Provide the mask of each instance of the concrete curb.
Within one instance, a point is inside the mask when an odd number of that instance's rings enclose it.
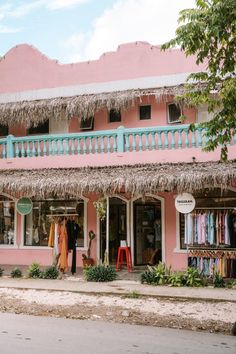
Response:
[[[127,295],[131,294],[133,293],[129,291],[116,293],[118,292],[105,292],[99,291],[101,292],[89,291],[77,290],[55,289],[51,288],[51,289],[40,288],[20,287],[8,287],[0,286],[0,289],[9,288],[19,290],[34,290],[38,291],[61,292],[67,292],[77,294],[89,295],[94,296],[105,296],[130,297]],[[203,302],[218,303],[229,302],[236,303],[236,300],[220,299],[200,298],[183,296],[165,295],[144,294],[137,291],[137,296],[140,298],[148,298],[166,300],[182,301]]]
[[[201,288],[178,288],[163,286],[158,286],[154,287],[149,285],[145,285],[134,281],[116,281],[108,283],[100,283],[86,282],[82,280],[75,281],[67,280],[53,280],[33,279],[27,278],[15,279],[9,278],[0,278],[0,288],[11,288],[19,290],[34,290],[60,292],[67,292],[97,296],[130,296],[132,297],[132,293],[135,293],[139,296],[145,298],[151,298],[171,300],[172,299],[176,301],[192,301],[219,302],[227,302],[236,303],[236,289],[231,289]]]

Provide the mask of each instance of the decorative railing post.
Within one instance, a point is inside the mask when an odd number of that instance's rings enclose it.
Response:
[[[7,158],[13,158],[14,156],[13,143],[12,138],[15,136],[11,135],[8,135],[6,139],[7,139]]]
[[[117,129],[117,151],[120,152],[124,152],[124,126],[119,126]]]

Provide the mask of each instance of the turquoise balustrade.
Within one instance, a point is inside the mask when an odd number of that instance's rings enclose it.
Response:
[[[7,140],[6,138],[2,138],[1,140],[0,138],[0,158],[4,159],[5,158],[7,157]]]
[[[107,153],[112,153],[118,151],[117,147],[118,145],[118,129],[111,131],[101,131],[85,133],[54,134],[20,137],[9,136],[5,139],[0,139],[0,157],[3,158],[7,157],[10,158],[19,157],[17,158],[27,157],[52,156],[73,155]]]
[[[203,145],[203,130],[197,127],[196,132],[189,132],[189,125],[178,125],[172,126],[163,126],[143,128],[128,128],[124,129],[124,151],[135,151],[160,150],[181,149],[186,148],[199,147]]]
[[[143,151],[181,149],[198,147],[202,148],[207,141],[204,130],[198,126],[194,132],[189,132],[189,125],[176,125],[174,126],[162,126],[143,128],[125,128],[122,126],[115,130],[96,131],[84,133],[53,134],[21,137],[15,137],[10,135],[0,140],[0,159],[11,158],[23,158],[50,156],[101,154]],[[236,144],[236,138],[234,138],[231,144]]]

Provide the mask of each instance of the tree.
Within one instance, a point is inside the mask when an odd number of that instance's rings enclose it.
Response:
[[[179,14],[178,26],[175,38],[162,45],[163,50],[178,46],[188,55],[196,55],[196,63],[206,63],[206,72],[193,73],[188,77],[184,94],[176,99],[183,100],[188,104],[195,106],[203,103],[207,104],[209,113],[213,112],[213,118],[208,122],[201,123],[200,126],[206,129],[207,142],[204,151],[212,151],[219,146],[221,147],[221,160],[226,161],[228,154],[227,146],[235,136],[236,128],[236,0],[195,0],[196,8],[182,10]],[[197,127],[192,123],[189,130],[193,130]]]

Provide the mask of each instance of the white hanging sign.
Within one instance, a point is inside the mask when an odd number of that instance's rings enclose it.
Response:
[[[175,200],[175,207],[177,211],[184,214],[189,213],[194,210],[196,203],[195,199],[192,194],[188,193],[184,193],[177,195],[177,196]]]

